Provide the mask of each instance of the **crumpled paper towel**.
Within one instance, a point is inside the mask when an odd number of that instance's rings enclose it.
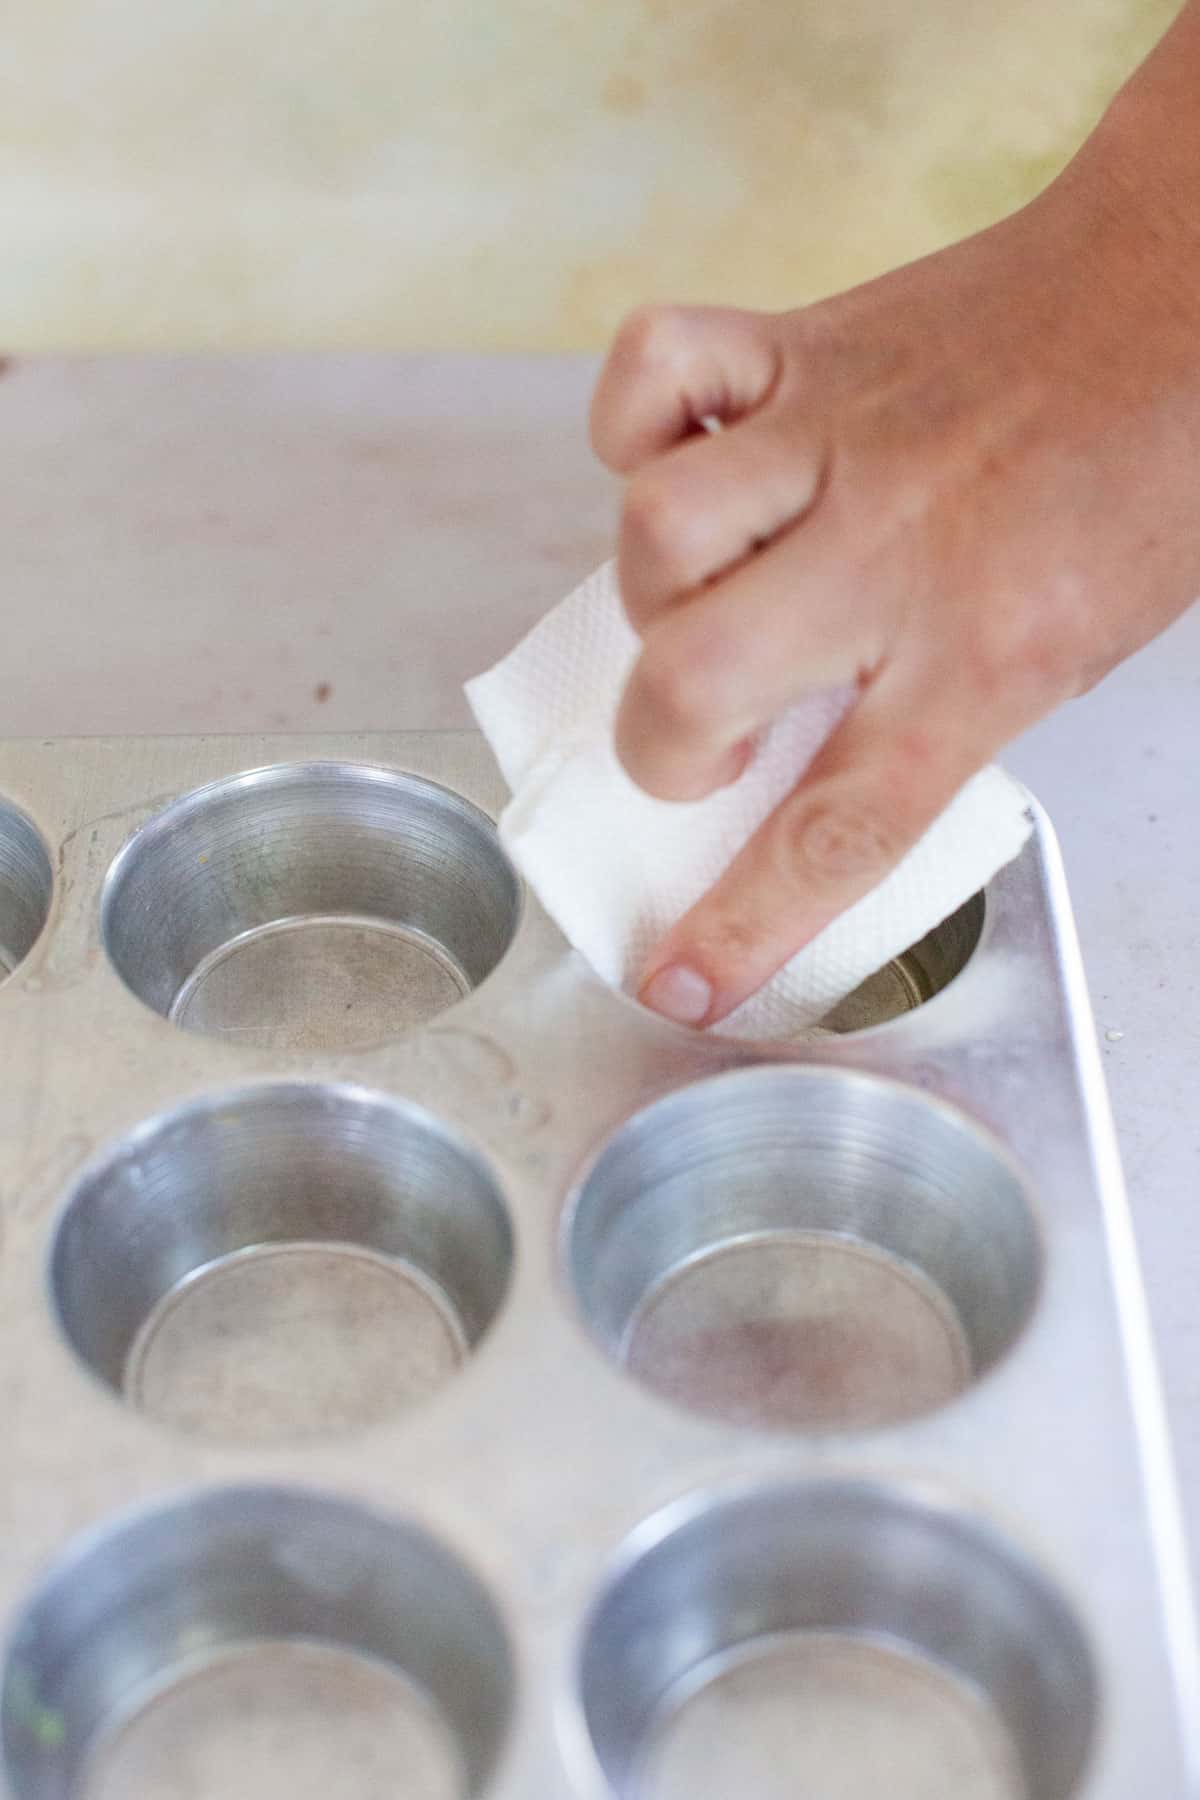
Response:
[[[755,758],[737,782],[696,803],[663,802],[643,793],[622,770],[612,745],[616,710],[640,644],[623,611],[613,565],[608,563],[546,616],[497,666],[466,684],[466,695],[514,796],[500,819],[500,836],[515,863],[567,938],[609,984],[633,991],[655,943],[715,881],[755,829],[796,783],[853,698],[852,688],[816,692],[776,720],[761,737]],[[841,999],[964,903],[1022,848],[1031,828],[1027,793],[994,765],[975,775],[889,877],[794,956],[761,990],[713,1029],[726,1034],[761,1039],[787,1038],[819,1020]]]

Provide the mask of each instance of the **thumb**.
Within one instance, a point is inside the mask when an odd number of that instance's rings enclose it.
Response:
[[[782,359],[775,316],[736,309],[646,307],[632,314],[619,329],[597,384],[591,411],[591,436],[597,455],[617,473],[628,473],[695,432],[706,416],[730,423],[759,407],[770,395],[778,378]]]

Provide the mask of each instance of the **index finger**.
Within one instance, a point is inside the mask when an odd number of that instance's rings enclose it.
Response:
[[[866,692],[834,733],[806,775],[750,839],[722,877],[663,940],[650,959],[639,992],[644,1004],[684,1024],[709,1025],[731,1013],[839,915],[880,883],[944,810],[960,786],[986,762],[997,745],[985,740],[972,718],[936,690],[915,696],[911,681],[894,674]]]

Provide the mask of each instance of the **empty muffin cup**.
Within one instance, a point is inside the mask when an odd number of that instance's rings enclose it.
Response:
[[[16,1800],[359,1800],[473,1800],[485,1791],[501,1751],[514,1691],[512,1661],[501,1619],[477,1578],[422,1529],[307,1490],[269,1487],[203,1490],[109,1524],[66,1551],[19,1618],[4,1672],[3,1741],[9,1787]]]
[[[399,1415],[449,1381],[493,1320],[505,1294],[512,1258],[512,1232],[501,1195],[481,1160],[450,1131],[412,1105],[349,1087],[280,1083],[199,1099],[143,1126],[86,1170],[67,1200],[55,1234],[50,1265],[52,1297],[68,1340],[91,1370],[132,1405],[166,1424],[218,1440],[261,1443],[333,1435]]]
[[[1035,1304],[1041,1265],[1040,1239],[1022,1180],[1002,1148],[963,1115],[914,1089],[858,1072],[809,1065],[733,1071],[678,1091],[640,1113],[611,1139],[580,1184],[565,1217],[565,1259],[584,1319],[607,1352],[649,1388],[684,1407],[738,1424],[810,1431],[879,1427],[913,1418],[947,1403],[993,1366],[1018,1337]]]
[[[588,1623],[580,1663],[581,1700],[591,1744],[616,1800],[791,1800],[800,1795],[860,1800],[1068,1800],[1080,1790],[1098,1709],[1096,1679],[1085,1635],[1051,1581],[989,1525],[896,1488],[842,1480],[784,1485],[681,1504],[637,1533]]]
[[[32,822],[14,806],[0,798],[0,983],[13,973],[32,948],[48,919],[53,887],[53,873],[47,849]]]
[[[521,889],[489,818],[465,799],[430,781],[393,770],[348,763],[311,762],[254,770],[195,791],[154,818],[125,845],[109,873],[102,906],[102,932],[109,956],[126,985],[146,1004],[184,1028],[275,1051],[359,1049],[387,1041],[454,1005],[497,966],[515,936]]]

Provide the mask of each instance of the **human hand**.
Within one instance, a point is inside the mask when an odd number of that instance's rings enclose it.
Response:
[[[1030,207],[981,235],[837,298],[783,316],[714,309],[642,310],[618,334],[593,400],[593,442],[604,461],[628,478],[618,552],[620,584],[643,649],[619,710],[616,748],[633,779],[659,798],[695,800],[738,776],[761,727],[813,687],[856,682],[860,696],[799,784],[650,958],[640,992],[646,1004],[686,1024],[707,1025],[727,1015],[838,914],[881,881],[979,767],[1039,716],[1088,687],[1185,609],[1200,587],[1200,233],[1190,221],[1179,232],[1128,186],[1147,141],[1119,110],[1060,180]],[[709,437],[698,426],[711,414],[727,428]]]

